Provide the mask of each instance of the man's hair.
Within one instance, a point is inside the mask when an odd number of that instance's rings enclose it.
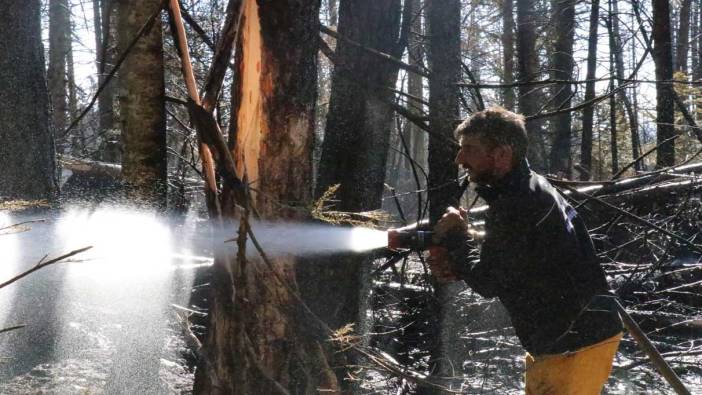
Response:
[[[515,113],[498,106],[489,108],[474,114],[465,120],[456,128],[455,133],[456,137],[469,136],[478,135],[482,143],[493,149],[499,146],[506,145],[511,146],[513,153],[513,160],[515,164],[520,162],[526,155],[528,143],[524,117],[520,114]]]

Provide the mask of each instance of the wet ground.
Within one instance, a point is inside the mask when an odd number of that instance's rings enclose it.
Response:
[[[88,245],[95,247],[74,257],[68,262],[54,264],[0,290],[0,328],[26,324],[22,329],[0,334],[0,394],[46,393],[69,394],[99,393],[122,394],[178,394],[191,392],[193,375],[185,360],[187,353],[175,315],[180,310],[172,305],[187,306],[195,272],[210,263],[206,248],[194,244],[189,234],[196,231],[197,221],[185,219],[177,222],[164,220],[157,215],[130,209],[101,208],[96,210],[77,208],[60,211],[46,210],[20,213],[0,212],[0,228],[27,221],[39,221],[0,230],[0,277],[2,281],[30,268],[39,262]]]

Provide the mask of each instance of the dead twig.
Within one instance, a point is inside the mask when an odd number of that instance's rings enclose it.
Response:
[[[0,284],[0,289],[5,287],[23,278],[32,273],[45,267],[61,261],[65,259],[83,252],[88,250],[92,248],[92,246],[88,246],[70,252],[53,259],[46,261],[40,260],[39,263],[30,269],[17,275],[14,277]]]

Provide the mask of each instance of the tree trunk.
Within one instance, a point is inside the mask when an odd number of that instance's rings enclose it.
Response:
[[[612,7],[613,18],[611,18],[610,30],[611,42],[610,47],[614,52],[616,76],[619,79],[618,86],[622,85],[622,80],[627,77],[624,74],[623,46],[620,38],[618,0],[610,0]],[[641,153],[638,129],[638,116],[634,109],[625,89],[621,89],[617,94],[626,112],[629,123],[630,134],[632,146],[632,159],[637,158]],[[642,170],[642,162],[637,162],[634,167],[637,170]]]
[[[429,183],[430,221],[433,223],[439,219],[448,206],[456,206],[458,202],[456,196],[458,189],[457,181],[458,169],[454,161],[458,147],[450,144],[459,114],[459,91],[457,85],[461,78],[460,47],[460,4],[458,0],[426,0],[428,34],[429,38],[428,61],[431,72],[429,83],[429,127],[432,132],[429,138]]]
[[[238,49],[239,76],[233,130],[236,140],[233,154],[239,174],[257,182],[252,201],[264,220],[303,220],[309,217],[305,208],[311,204],[312,167],[311,162],[316,96],[316,55],[319,37],[318,26],[319,2],[245,0]],[[208,358],[198,367],[195,392],[206,394],[268,394],[277,393],[308,394],[322,392],[338,393],[339,384],[327,362],[329,355],[324,352],[328,333],[320,333],[319,324],[302,309],[293,293],[298,294],[297,280],[300,262],[290,258],[276,258],[270,261],[272,266],[240,257],[235,263],[231,252],[216,257],[213,276],[210,315],[210,326],[205,345]],[[223,207],[223,211],[230,215],[236,210],[232,205]]]
[[[70,12],[67,0],[49,0],[49,61],[47,73],[49,91],[52,109],[52,126],[58,138],[58,148],[61,153],[68,144],[67,137],[62,135],[68,124],[67,78],[66,70],[67,62],[67,55],[70,49]]]
[[[687,74],[688,68],[687,69],[689,47],[690,25],[691,4],[691,0],[682,0],[681,3],[679,18],[679,23],[677,37],[675,54],[676,58],[675,65],[675,71],[679,71]]]
[[[454,161],[457,151],[457,145],[450,144],[459,114],[459,92],[457,84],[461,77],[461,54],[460,49],[461,5],[459,0],[426,0],[426,15],[429,40],[428,51],[428,61],[431,72],[429,80],[429,127],[432,132],[429,138],[429,151],[428,155],[429,169],[429,214],[431,223],[435,223],[449,206],[457,207],[459,203],[457,195],[459,188],[457,183],[458,169]],[[432,374],[438,377],[451,377],[451,365],[459,362],[455,354],[458,331],[456,320],[457,314],[451,302],[457,293],[457,285],[436,285],[435,290],[438,311],[435,331],[431,334],[437,339],[432,355]],[[432,389],[422,388],[420,393],[435,393]]]
[[[40,8],[40,0],[23,1],[3,0],[0,4],[3,11],[0,15],[0,57],[0,84],[3,88],[0,92],[0,170],[0,198],[44,199],[53,197],[58,190],[54,141],[49,125],[49,103],[44,66],[44,54],[41,41]]]
[[[589,24],[588,47],[586,79],[589,81],[586,84],[584,101],[587,102],[592,100],[595,96],[595,84],[594,80],[596,76],[597,48],[599,17],[599,0],[592,0]],[[582,169],[580,179],[585,180],[590,179],[592,168],[592,149],[594,106],[590,104],[583,111],[580,162]]]
[[[408,45],[409,61],[410,65],[419,66],[423,65],[423,58],[424,52],[422,48],[423,42],[422,43],[423,32],[421,15],[424,3],[420,0],[413,1],[413,8],[411,12],[412,18],[412,32],[409,37]],[[407,122],[407,127],[409,131],[409,139],[408,143],[411,147],[411,155],[417,165],[421,166],[426,172],[427,166],[427,133],[411,122]],[[414,73],[408,73],[408,92],[410,96],[420,99],[420,100],[408,99],[408,108],[414,113],[421,114],[425,113],[423,101],[424,93],[424,84],[423,77]],[[425,185],[420,185],[418,189],[423,189]]]
[[[503,83],[510,84],[514,82],[514,32],[515,28],[514,23],[514,7],[513,0],[503,0],[502,6],[503,18],[502,47],[503,45]],[[513,112],[515,108],[515,102],[514,89],[510,87],[506,87],[503,92],[504,100],[504,107]]]
[[[690,75],[692,75],[694,81],[694,76],[698,67],[698,63],[699,41],[698,37],[699,27],[699,0],[697,0],[691,5],[690,26],[690,34],[691,40],[689,43],[690,47],[689,52],[691,54],[690,59],[691,64]]]
[[[553,0],[551,20],[555,35],[552,63],[552,78],[558,80],[572,80],[574,63],[573,58],[574,29],[575,25],[575,0]],[[571,177],[571,127],[572,121],[571,112],[555,115],[551,121],[555,137],[552,147],[550,158],[550,169],[552,173],[565,175],[567,179]],[[570,107],[573,92],[571,84],[558,84],[554,86],[553,101],[557,109]]]
[[[539,61],[536,49],[536,26],[537,2],[533,0],[518,0],[517,5],[517,50],[518,78],[519,82],[527,82],[539,80]],[[529,141],[528,157],[533,167],[539,171],[546,171],[546,159],[543,154],[544,147],[543,136],[543,122],[537,119],[526,123]],[[542,101],[541,89],[537,86],[531,85],[520,86],[518,91],[519,95],[518,103],[520,112],[527,116],[536,114]]]
[[[380,208],[385,176],[390,132],[393,112],[389,105],[394,99],[394,94],[387,88],[394,88],[398,70],[397,66],[340,39],[336,46],[332,88],[320,163],[315,196],[320,197],[333,185],[340,184],[336,197],[339,201],[336,208],[345,211],[366,211]],[[400,0],[367,1],[363,0],[341,0],[340,5],[338,33],[364,46],[400,57],[402,50],[398,44],[400,36]]]
[[[664,81],[671,81],[673,76],[670,18],[670,3],[666,0],[653,0],[653,28],[652,32],[653,44],[652,54],[655,62],[656,87],[657,139],[657,144],[662,144],[657,151],[657,167],[673,166],[675,162],[675,149],[674,140],[662,143],[666,140],[671,138],[675,135],[674,122],[674,93],[672,83]]]
[[[96,62],[98,81],[98,86],[103,84],[107,74],[113,66],[115,54],[115,35],[113,29],[117,4],[116,0],[93,0],[94,21],[96,48]],[[104,89],[98,99],[98,122],[97,135],[104,136],[98,140],[104,141],[104,148],[99,152],[103,161],[116,163],[121,162],[120,136],[114,128],[115,116],[114,112],[115,82],[114,77]]]
[[[615,64],[616,52],[619,50],[613,27],[613,22],[616,17],[613,11],[613,3],[617,0],[609,0],[609,10],[607,24],[609,39],[609,55],[610,79],[609,90],[614,92],[615,86],[615,82],[616,68]],[[610,140],[611,168],[612,175],[617,173],[619,167],[618,162],[617,124],[617,113],[615,95],[609,96]]]
[[[132,49],[121,69],[119,82],[120,94],[120,112],[123,142],[123,153],[122,172],[124,181],[128,184],[130,192],[136,198],[150,204],[165,206],[166,188],[166,144],[164,71],[161,25],[158,21],[146,32]],[[119,47],[125,49],[135,34],[147,20],[163,3],[159,0],[127,0],[119,2],[118,19]]]
[[[697,17],[694,23],[697,27],[698,34],[693,36],[695,38],[697,51],[693,53],[693,57],[697,60],[697,67],[693,69],[693,80],[696,81],[702,79],[702,35],[699,34],[702,30],[702,4],[700,0],[697,0]]]

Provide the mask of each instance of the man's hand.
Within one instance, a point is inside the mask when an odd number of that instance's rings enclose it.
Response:
[[[449,256],[446,248],[433,246],[429,248],[429,256],[428,261],[431,273],[439,284],[444,284],[457,281],[459,280],[458,276],[453,269],[453,265]]]
[[[450,248],[454,246],[445,245],[448,240],[457,236],[463,239],[467,238],[468,228],[466,220],[467,216],[467,211],[461,208],[457,209],[453,207],[448,207],[446,212],[434,227],[434,233],[433,240],[435,244]]]

